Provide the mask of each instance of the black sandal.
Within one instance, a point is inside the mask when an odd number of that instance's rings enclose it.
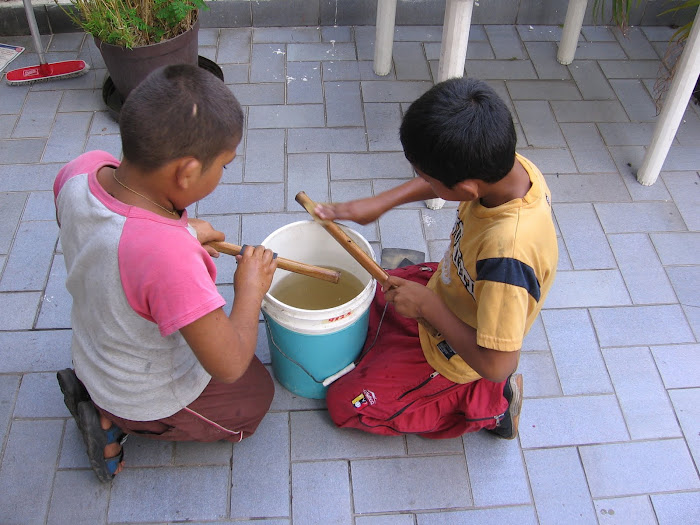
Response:
[[[82,382],[78,379],[73,369],[68,368],[57,372],[57,378],[59,385],[64,397],[64,402],[79,427],[78,408],[79,403],[91,400],[90,396]]]
[[[88,457],[92,468],[101,482],[109,482],[114,478],[119,465],[123,461],[124,451],[122,447],[118,455],[108,458],[104,458],[104,449],[108,444],[117,443],[123,445],[128,436],[114,424],[107,431],[101,428],[99,411],[91,401],[85,401],[78,404],[77,410],[78,414],[79,427],[87,448]]]

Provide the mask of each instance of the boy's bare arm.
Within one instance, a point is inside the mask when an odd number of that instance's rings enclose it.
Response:
[[[213,257],[218,257],[219,255],[218,251],[210,245],[206,244],[212,241],[224,241],[226,237],[224,233],[214,229],[210,223],[201,219],[189,218],[188,223],[196,232],[198,241],[202,244],[205,250]]]
[[[255,352],[258,332],[258,322],[262,299],[269,288],[277,263],[271,251],[259,246],[255,247],[247,246],[243,255],[236,256],[239,262],[234,278],[234,289],[235,295],[230,317],[220,308],[183,327],[180,331],[202,365],[213,378],[224,383],[234,383],[246,371]]]
[[[447,306],[438,295],[431,290],[420,284],[392,276],[384,286],[386,300],[393,303],[399,314],[412,318],[423,318],[441,333],[452,349],[472,368],[482,377],[494,382],[504,381],[517,367],[520,351],[498,351],[479,346],[476,341],[476,330],[459,319]]]
[[[415,177],[409,181],[375,196],[341,203],[323,204],[318,204],[315,211],[319,218],[327,220],[349,220],[361,224],[367,224],[374,221],[387,211],[401,204],[434,198],[437,197],[428,183],[420,177]]]

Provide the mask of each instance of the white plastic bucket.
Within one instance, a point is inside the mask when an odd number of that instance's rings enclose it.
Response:
[[[322,226],[312,221],[302,221],[289,224],[270,234],[261,244],[286,258],[314,265],[339,268],[343,272],[349,272],[364,284],[362,291],[350,301],[337,307],[319,310],[308,310],[286,305],[267,292],[262,304],[273,369],[276,378],[285,388],[302,397],[323,399],[327,388],[321,382],[346,367],[359,355],[366,337],[369,309],[374,295],[376,282]],[[374,253],[368,241],[352,229],[342,226],[344,230],[357,245],[375,259]],[[274,290],[275,285],[290,272],[278,269],[275,273],[270,290]]]

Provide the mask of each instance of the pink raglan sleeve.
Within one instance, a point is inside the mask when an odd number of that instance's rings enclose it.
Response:
[[[63,186],[69,179],[77,175],[82,174],[89,173],[99,165],[111,164],[117,166],[119,165],[119,161],[107,152],[97,150],[85,153],[63,166],[58,173],[53,186],[54,199],[55,201]]]
[[[226,304],[215,286],[216,268],[210,256],[184,226],[167,225],[146,219],[129,219],[125,224],[119,248],[119,269],[126,298],[133,309],[144,318],[157,324],[162,336],[167,336]]]

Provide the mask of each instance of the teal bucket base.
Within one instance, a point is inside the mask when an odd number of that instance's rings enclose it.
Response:
[[[328,388],[321,385],[325,379],[341,370],[355,360],[361,351],[366,338],[370,311],[366,310],[354,323],[341,330],[329,334],[313,335],[298,333],[283,327],[263,311],[274,376],[281,385],[294,394],[305,398],[324,399]]]

